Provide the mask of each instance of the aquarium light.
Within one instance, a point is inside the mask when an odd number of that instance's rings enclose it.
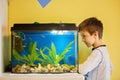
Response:
[[[52,30],[51,33],[53,34],[57,34],[57,30]]]
[[[64,32],[62,31],[58,31],[58,34],[63,35]]]
[[[68,32],[69,31],[58,30],[60,31],[56,30],[51,31],[52,34],[57,34],[62,35]]]

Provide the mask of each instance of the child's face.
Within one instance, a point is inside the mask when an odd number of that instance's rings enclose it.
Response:
[[[95,38],[94,35],[89,35],[91,34],[87,31],[85,30],[80,32],[82,37],[82,41],[89,47],[93,46],[94,42],[95,42]]]

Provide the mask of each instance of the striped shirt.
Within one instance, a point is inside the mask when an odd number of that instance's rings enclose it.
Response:
[[[79,65],[79,73],[84,74],[82,75],[87,75],[86,78],[88,80],[110,80],[110,75],[112,71],[112,66],[109,56],[107,49],[105,45],[101,45],[101,46],[94,48],[91,54],[84,63]]]

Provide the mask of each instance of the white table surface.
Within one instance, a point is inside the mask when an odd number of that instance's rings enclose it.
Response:
[[[55,74],[18,74],[8,73],[4,73],[0,75],[0,80],[84,80],[84,76],[80,75],[82,74],[74,73],[69,73]]]

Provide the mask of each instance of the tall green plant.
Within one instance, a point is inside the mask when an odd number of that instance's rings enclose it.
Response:
[[[62,61],[66,54],[70,51],[71,47],[71,46],[74,42],[75,41],[71,41],[64,50],[63,52],[58,55],[56,51],[56,48],[53,42],[52,41],[51,48],[51,49],[47,47],[45,47],[42,49],[40,49],[40,53],[42,56],[43,60],[46,60],[44,62],[46,63],[43,63],[44,65],[49,63],[50,64],[54,64],[55,66],[61,62],[59,61]],[[48,50],[48,55],[44,53],[44,50]]]

